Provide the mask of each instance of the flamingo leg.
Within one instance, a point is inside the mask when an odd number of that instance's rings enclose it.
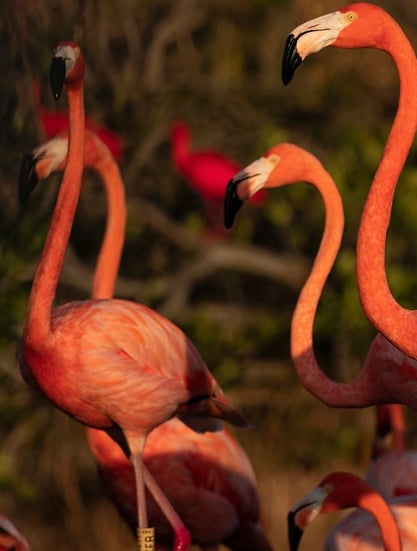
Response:
[[[191,537],[189,532],[164,493],[150,472],[144,464],[143,466],[143,477],[147,488],[162,511],[170,524],[174,532],[174,551],[187,551],[191,543]]]
[[[137,535],[138,551],[155,551],[153,530],[148,530],[148,523],[145,492],[144,479],[144,468],[142,452],[131,453],[130,459],[134,468],[136,487],[137,506],[138,516],[138,530]]]

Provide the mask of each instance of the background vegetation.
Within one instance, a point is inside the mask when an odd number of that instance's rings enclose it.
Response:
[[[32,88],[33,77],[39,80],[43,106],[56,109],[47,85],[52,47],[61,39],[78,40],[87,59],[86,112],[121,136],[126,146],[121,165],[129,202],[129,221],[117,295],[140,300],[168,315],[190,335],[231,398],[253,421],[256,429],[236,434],[252,459],[258,475],[267,528],[277,548],[285,548],[285,514],[290,505],[325,473],[334,468],[349,468],[362,474],[368,460],[374,410],[333,410],[313,399],[298,382],[289,358],[289,326],[296,298],[315,255],[323,227],[323,209],[318,195],[307,184],[272,191],[264,209],[246,206],[227,242],[206,241],[202,202],[173,169],[170,159],[169,128],[172,119],[183,118],[191,126],[195,147],[214,147],[245,165],[276,143],[290,140],[316,153],[339,184],[345,202],[346,226],[343,247],[328,284],[316,321],[316,350],[324,371],[332,378],[349,381],[359,370],[374,332],[360,310],[355,281],[355,242],[362,206],[396,108],[398,84],[394,65],[384,53],[366,50],[344,51],[332,49],[308,60],[286,89],[280,81],[280,63],[286,36],[298,23],[342,6],[334,0],[210,0],[147,1],[1,0],[0,34],[1,45],[0,225],[0,507],[26,534],[35,550],[100,548],[104,551],[125,545],[133,549],[134,542],[104,494],[85,441],[84,429],[26,388],[16,367],[15,354],[22,327],[32,278],[52,213],[59,175],[36,191],[25,213],[17,205],[17,177],[21,155],[42,140]],[[100,184],[93,173],[87,173],[57,302],[87,297],[107,209]],[[398,187],[388,242],[387,267],[393,292],[404,305],[415,307],[416,285],[415,156],[413,151]],[[399,21],[413,43],[417,44],[417,7],[405,0],[382,0],[378,2]],[[335,519],[324,520],[307,535],[314,543]],[[254,262],[255,252],[269,251],[265,267]],[[413,414],[408,413],[410,447],[415,443]],[[233,254],[237,246],[247,246],[243,258]]]

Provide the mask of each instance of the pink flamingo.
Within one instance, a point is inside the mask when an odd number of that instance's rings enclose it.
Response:
[[[399,25],[381,7],[366,3],[354,3],[346,7],[302,24],[292,31],[287,40],[282,67],[282,77],[285,84],[289,83],[298,65],[310,54],[330,45],[343,48],[369,47],[383,50],[391,56],[398,70],[400,85],[398,109],[380,162],[367,197],[359,229],[357,247],[357,274],[360,297],[365,314],[374,325],[390,342],[407,356],[417,359],[417,337],[416,310],[409,310],[399,305],[390,292],[385,271],[385,243],[391,216],[393,197],[398,180],[416,133],[417,123],[417,98],[415,92],[417,85],[417,60],[413,48]],[[416,365],[399,355],[395,378],[411,381],[416,379]],[[381,340],[380,347],[385,347],[387,355],[393,353],[388,344]]]
[[[33,92],[36,105],[38,110],[41,127],[44,133],[46,138],[52,138],[61,133],[68,130],[68,117],[67,113],[57,110],[46,109],[41,103],[39,82],[33,80]],[[95,120],[90,117],[85,117],[85,126],[96,134],[109,149],[112,154],[116,159],[120,159],[123,155],[124,143],[120,137],[110,130],[98,124]]]
[[[21,534],[10,520],[2,515],[0,515],[0,551],[30,551],[30,547],[24,536]]]
[[[139,535],[148,526],[144,490],[144,476],[150,489],[155,487],[153,479],[143,466],[142,455],[147,435],[155,427],[175,415],[197,428],[217,429],[216,418],[225,419],[237,425],[247,426],[247,422],[229,404],[195,347],[179,328],[149,308],[129,301],[110,299],[73,302],[54,309],[52,305],[81,187],[84,152],[84,121],[83,88],[84,58],[78,45],[73,42],[62,42],[56,47],[51,67],[51,83],[54,96],[58,99],[64,82],[69,104],[69,137],[68,158],[46,242],[33,282],[19,358],[22,374],[28,384],[39,390],[56,406],[86,425],[106,430],[130,456],[134,467],[137,493]],[[188,542],[178,542],[177,549],[185,548]],[[201,415],[203,427],[197,421]]]
[[[393,402],[403,402],[417,409],[416,389],[410,383],[406,373],[401,377],[394,369],[406,357],[387,342],[383,335],[378,335],[372,343],[362,370],[352,383],[339,383],[329,379],[320,369],[313,349],[313,328],[316,310],[325,284],[338,252],[344,224],[343,206],[336,186],[331,177],[316,158],[300,148],[290,144],[281,144],[272,148],[262,157],[241,171],[229,182],[225,202],[225,223],[227,228],[233,224],[234,216],[241,205],[259,189],[280,186],[301,181],[305,181],[315,186],[322,195],[326,212],[326,220],[322,240],[311,272],[301,292],[294,311],[291,326],[291,355],[299,378],[305,388],[324,403],[334,407],[365,407],[377,404]],[[408,359],[408,363],[417,364],[414,360]]]
[[[335,550],[342,551],[369,551],[377,549],[384,549],[388,551],[409,551],[417,549],[417,532],[415,520],[416,516],[417,496],[400,498],[386,502],[382,496],[371,488],[365,481],[350,473],[342,472],[333,472],[325,477],[319,485],[300,500],[294,505],[288,515],[288,534],[291,551],[297,551],[304,530],[319,514],[333,512],[352,507],[357,507],[361,509],[349,515],[336,525],[327,538],[324,548],[328,551]]]
[[[260,507],[255,475],[248,457],[229,432],[224,429],[213,433],[199,434],[191,430],[174,417],[153,430],[148,436],[143,456],[144,462],[190,531],[193,543],[208,551],[214,551],[222,543],[234,551],[254,550],[272,551],[272,547],[260,523]],[[89,444],[111,498],[134,532],[137,522],[136,502],[134,487],[134,474],[132,466],[117,444],[103,431],[88,429]],[[147,500],[150,524],[156,527],[156,539],[162,551],[172,539],[172,531],[152,499]]]
[[[372,448],[373,452],[373,460],[369,466],[366,475],[367,482],[385,498],[389,498],[410,495],[417,495],[417,452],[405,449],[405,424],[402,406],[398,404],[389,404],[376,407],[376,430]],[[392,438],[392,449],[384,449],[383,442],[388,434]]]
[[[175,168],[185,179],[189,184],[203,199],[205,206],[206,216],[212,235],[223,235],[224,231],[220,226],[221,214],[227,183],[240,169],[238,164],[217,151],[211,150],[205,150],[191,151],[190,129],[185,122],[178,120],[171,125],[171,147],[172,161]],[[264,200],[264,193],[259,193],[251,200],[256,204],[262,204]]]
[[[231,434],[224,430],[203,435],[195,433],[178,420],[173,419],[152,430],[147,440],[144,453],[144,462],[190,530],[193,540],[203,546],[208,543],[226,541],[232,549],[241,550],[244,546],[266,551],[272,549],[259,522],[259,498],[257,493],[255,476],[248,457]],[[84,164],[98,171],[103,181],[109,206],[107,228],[100,252],[94,279],[92,297],[97,298],[109,298],[113,296],[122,248],[126,215],[124,188],[117,164],[106,146],[92,131],[85,129]],[[134,474],[132,466],[120,448],[103,430],[87,429],[89,443],[111,495],[134,531],[137,525],[137,513]],[[45,180],[54,170],[61,170],[65,167],[68,145],[68,133],[63,133],[37,148],[23,158],[21,173],[21,198],[24,202],[39,178]],[[150,524],[156,527],[156,540],[168,542],[172,539],[168,525],[152,498],[147,499]],[[199,516],[195,516],[195,506],[199,511]]]

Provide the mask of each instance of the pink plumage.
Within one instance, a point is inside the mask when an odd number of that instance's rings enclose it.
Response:
[[[179,420],[174,418],[153,430],[148,437],[144,452],[144,462],[191,533],[193,542],[204,548],[222,543],[237,551],[253,549],[268,551],[272,548],[260,523],[260,506],[255,475],[248,457],[231,434],[224,429],[214,433],[198,434],[188,428]],[[91,449],[96,459],[103,479],[111,497],[129,525],[135,532],[137,519],[134,474],[131,464],[118,446],[102,431],[88,429],[88,438]],[[157,541],[168,546],[172,543],[172,530],[157,505],[148,495],[148,512],[151,524],[156,526]]]

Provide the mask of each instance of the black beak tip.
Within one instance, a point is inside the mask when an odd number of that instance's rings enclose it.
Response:
[[[61,57],[53,57],[50,68],[50,84],[53,96],[56,102],[58,100],[61,94],[63,86],[65,81],[66,73],[65,59]]]
[[[290,34],[287,38],[285,46],[284,51],[281,69],[281,75],[282,81],[285,86],[290,83],[298,66],[302,63],[302,59],[297,50],[297,40],[293,34]]]
[[[30,195],[38,183],[37,175],[34,169],[36,164],[36,160],[33,156],[31,152],[27,154],[25,154],[21,161],[19,173],[18,192],[19,203],[21,207],[25,206]]]
[[[238,196],[236,192],[237,186],[239,182],[231,179],[227,185],[224,203],[224,224],[226,229],[230,229],[233,225],[236,215],[243,203],[243,202]]]
[[[290,551],[298,551],[299,545],[303,535],[303,531],[295,524],[295,512],[290,512],[287,517],[288,529],[288,539]]]

